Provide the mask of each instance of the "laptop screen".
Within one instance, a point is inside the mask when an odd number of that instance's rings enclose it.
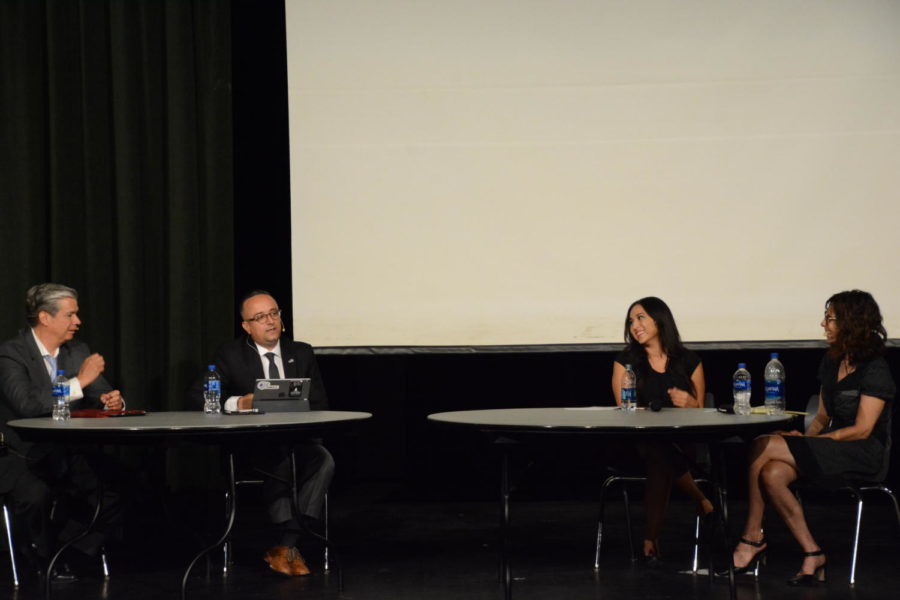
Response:
[[[310,378],[295,378],[291,379],[257,379],[254,394],[254,407],[269,412],[294,412],[310,410],[309,401],[311,382]]]

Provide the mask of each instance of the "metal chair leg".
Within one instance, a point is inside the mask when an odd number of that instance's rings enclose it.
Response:
[[[323,511],[324,523],[324,536],[326,542],[324,546],[324,561],[323,568],[325,572],[329,572],[330,568],[329,557],[329,545],[328,543],[330,539],[329,532],[329,512],[328,493],[326,492],[324,499]]]
[[[228,574],[233,564],[232,546],[231,545],[230,536],[228,536],[223,544],[223,564],[222,571],[224,575]],[[226,489],[225,494],[225,509],[226,519],[231,513],[231,504],[234,500],[231,495],[229,490]]]
[[[692,564],[692,573],[697,575],[699,563],[699,550],[700,546],[701,524],[701,519],[699,515],[695,519],[694,542],[694,546]]]
[[[632,562],[636,560],[634,549],[634,545],[631,522],[630,505],[628,495],[627,484],[630,482],[641,482],[645,481],[645,477],[633,476],[625,476],[611,475],[602,483],[600,498],[600,508],[598,520],[597,536],[595,548],[594,571],[599,570],[599,560],[602,544],[606,498],[607,496],[608,488],[617,483],[621,483],[623,487],[623,498],[625,505],[625,514],[628,539],[629,555]]]
[[[615,480],[611,477],[606,479],[602,485],[600,494],[598,523],[595,550],[594,569],[595,571],[599,570],[599,560],[602,543],[606,497],[606,495],[608,486]]]
[[[864,502],[863,496],[865,492],[876,491],[886,494],[891,500],[897,519],[898,527],[900,527],[900,508],[896,496],[892,490],[881,483],[877,484],[861,486],[857,488],[850,486],[846,488],[857,501],[857,511],[852,550],[851,567],[849,581],[850,586],[855,585],[855,578],[858,555],[858,546],[861,529],[861,523],[863,514]]]
[[[8,507],[5,503],[2,505],[3,511],[3,515],[9,552],[14,589],[19,587],[19,581],[15,556],[15,553]]]
[[[628,543],[628,547],[630,559],[633,564],[636,560],[633,536],[629,496],[628,498],[627,484],[623,484],[623,497],[625,509],[625,515]]]
[[[879,488],[890,497],[892,501],[895,511],[897,517],[898,527],[900,527],[900,506],[896,497],[892,490],[883,485]]]
[[[863,512],[863,499],[861,495],[857,495],[857,511],[856,520],[853,543],[850,575],[849,582],[851,586],[855,584],[855,574],[858,551],[858,544],[861,525],[861,521]]]
[[[110,573],[106,554],[105,547],[101,547],[100,550],[101,567],[102,569],[104,579],[110,579]]]

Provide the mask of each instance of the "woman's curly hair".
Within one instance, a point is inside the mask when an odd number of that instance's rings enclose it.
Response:
[[[836,359],[846,358],[850,364],[856,365],[866,361],[884,352],[887,335],[879,307],[871,294],[858,290],[850,290],[835,294],[829,298],[825,305],[826,309],[831,308],[837,320],[837,337],[828,352]]]

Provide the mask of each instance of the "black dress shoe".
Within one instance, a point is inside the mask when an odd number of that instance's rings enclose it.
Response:
[[[78,581],[78,577],[68,564],[62,561],[58,561],[51,572],[50,579],[51,583],[70,583]],[[42,581],[45,579],[46,567],[44,567],[37,571],[39,577]]]
[[[51,581],[61,583],[75,582],[79,579],[68,563],[64,562],[57,562],[51,574]]]
[[[40,554],[34,544],[30,544],[21,548],[19,552],[24,564],[30,567],[31,572],[36,574],[39,581],[43,582],[45,579],[48,560]],[[56,582],[65,583],[77,581],[77,577],[68,563],[60,560],[55,565],[51,575],[51,582]]]

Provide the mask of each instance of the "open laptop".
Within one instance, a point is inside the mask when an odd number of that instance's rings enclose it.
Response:
[[[311,384],[310,378],[295,378],[291,379],[257,379],[254,391],[253,407],[265,412],[301,412],[310,410],[309,399]]]

